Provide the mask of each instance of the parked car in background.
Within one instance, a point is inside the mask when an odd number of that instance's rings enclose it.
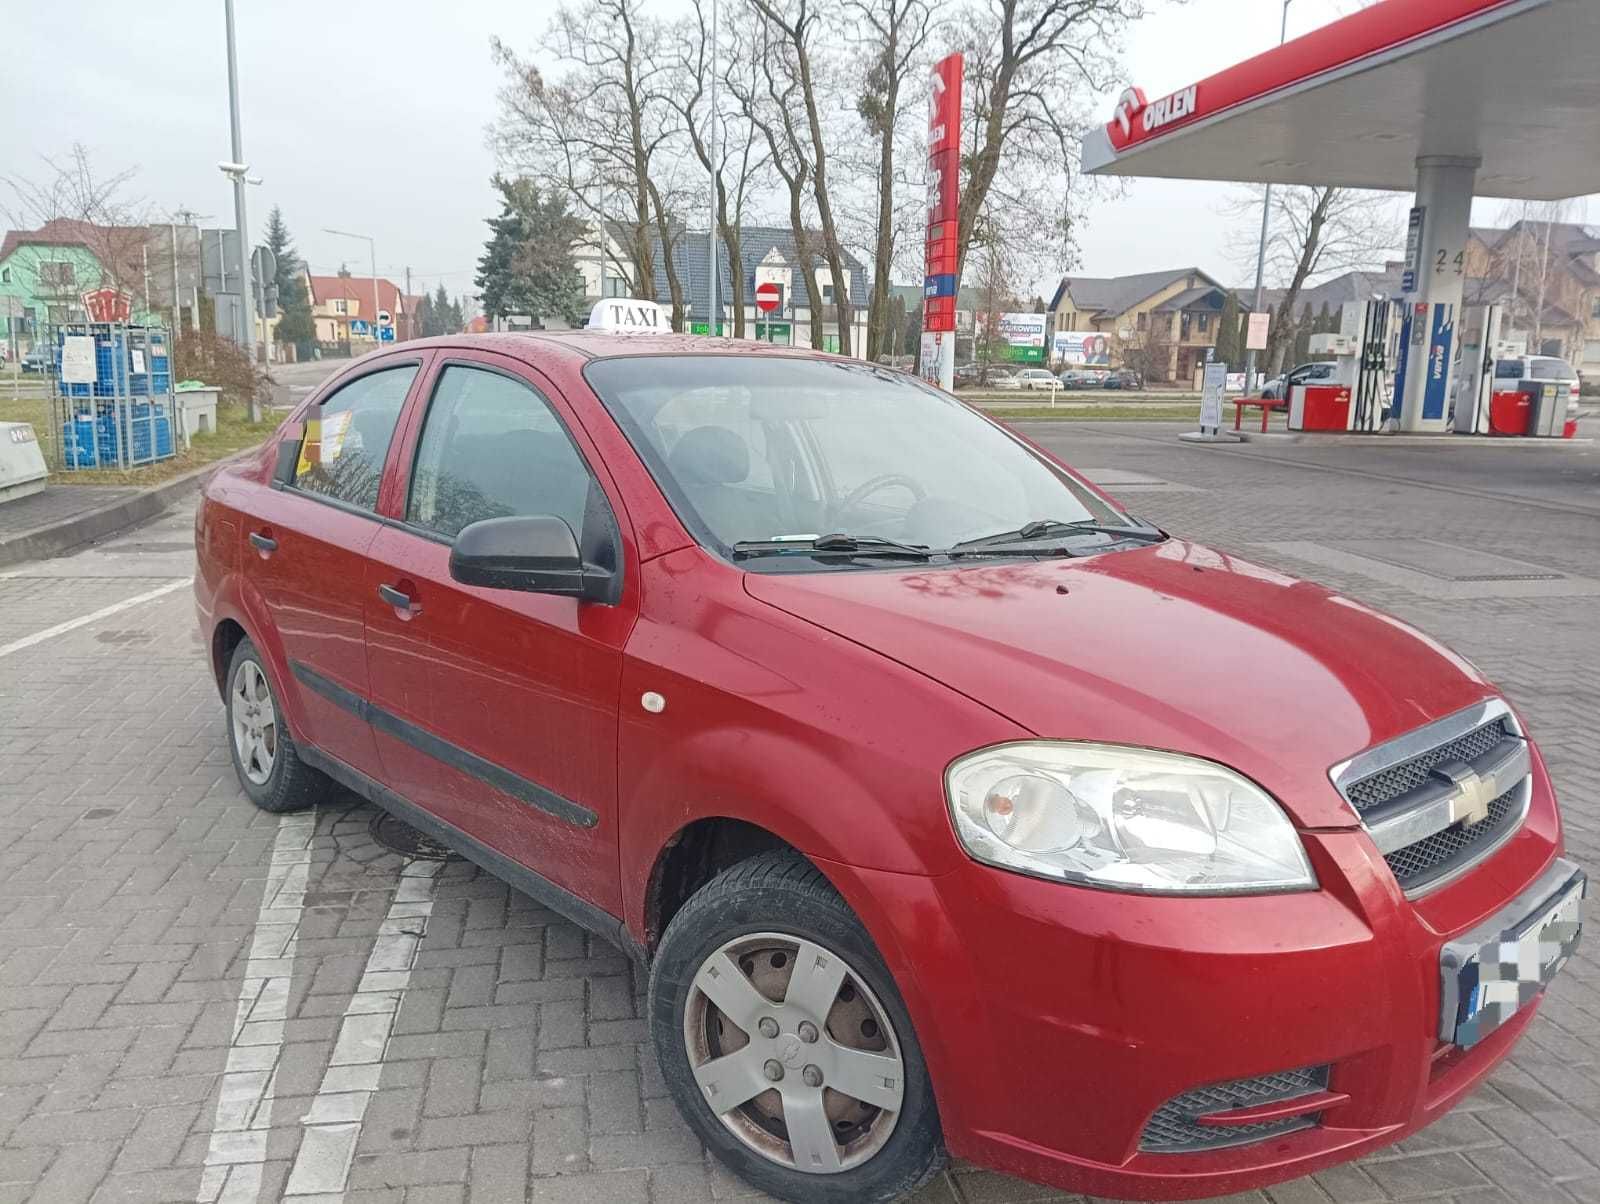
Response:
[[[41,374],[53,371],[54,361],[52,350],[43,346],[37,345],[22,355],[20,362],[21,371],[25,374],[36,373]]]
[[[1060,373],[1058,378],[1065,389],[1097,389],[1103,387],[1104,379],[1107,374],[1103,371],[1084,368],[1068,368]]]
[[[1016,374],[1017,387],[1021,389],[1055,391],[1060,388],[1060,382],[1054,374],[1044,368],[1025,368]]]
[[[1128,369],[1123,369],[1107,373],[1103,381],[1102,387],[1109,390],[1137,390],[1143,387],[1142,378],[1138,372]]]
[[[1281,400],[1287,399],[1289,386],[1296,384],[1309,384],[1330,383],[1335,379],[1336,365],[1332,362],[1315,362],[1300,365],[1288,373],[1268,380],[1262,387],[1261,396],[1268,399]]]

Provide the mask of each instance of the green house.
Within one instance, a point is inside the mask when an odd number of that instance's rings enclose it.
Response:
[[[110,286],[133,296],[133,322],[144,322],[153,319],[143,303],[147,231],[145,227],[113,227],[66,219],[54,219],[33,231],[7,231],[0,249],[0,330],[8,347],[24,352],[54,324],[84,319],[83,294]]]

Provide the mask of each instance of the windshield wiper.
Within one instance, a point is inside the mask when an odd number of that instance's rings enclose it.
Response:
[[[1026,542],[1057,536],[1080,534],[1107,534],[1126,540],[1150,543],[1161,542],[1167,537],[1158,529],[1151,527],[1104,524],[1092,519],[1069,521],[1042,519],[1032,521],[1017,529],[956,543],[946,551],[952,554]]]
[[[765,540],[744,540],[731,545],[734,555],[740,558],[766,555],[799,554],[813,555],[817,554],[903,558],[927,560],[934,554],[928,547],[908,544],[875,536],[832,533],[813,537],[790,537]]]

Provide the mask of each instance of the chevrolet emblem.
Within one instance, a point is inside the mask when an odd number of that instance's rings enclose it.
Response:
[[[1449,780],[1455,787],[1457,792],[1451,800],[1451,822],[1463,822],[1468,826],[1473,826],[1487,819],[1493,796],[1491,784],[1470,767],[1460,762],[1436,767],[1434,773]]]

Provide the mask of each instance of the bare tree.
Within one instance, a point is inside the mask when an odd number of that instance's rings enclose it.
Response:
[[[660,150],[675,135],[673,112],[662,93],[669,81],[662,25],[638,12],[638,0],[595,0],[587,4],[559,6],[541,46],[565,69],[559,79],[546,79],[539,69],[496,38],[491,42],[494,58],[507,77],[499,95],[501,115],[493,130],[493,144],[504,161],[542,186],[562,192],[594,228],[602,256],[611,262],[636,297],[655,297],[656,241],[668,244],[671,226],[659,185],[651,189]],[[684,301],[671,255],[662,256],[673,300],[675,329],[682,327]],[[622,254],[611,251],[613,237],[622,243]]]
[[[740,108],[730,116],[723,111],[716,114],[719,128],[714,161],[708,133],[710,128],[709,77],[713,35],[700,0],[693,0],[695,14],[679,22],[673,31],[674,81],[667,94],[695,156],[709,178],[718,236],[726,252],[731,284],[734,338],[746,337],[746,302],[741,239],[743,222],[749,200],[768,157],[755,123]],[[741,23],[727,23],[715,36],[721,39],[722,86],[735,95],[753,95],[760,81],[749,41]]]
[[[921,112],[919,106],[902,104],[902,91],[926,69],[926,49],[935,30],[933,10],[927,0],[848,0],[847,12],[854,16],[868,57],[856,110],[878,142],[874,196],[873,277],[868,305],[867,358],[875,361],[886,347],[891,271],[893,266],[897,229],[895,199],[897,179],[896,148],[907,114]]]
[[[807,293],[812,347],[823,348],[823,304],[815,273],[816,254],[806,219],[811,162],[803,134],[796,126],[799,84],[794,78],[774,65],[774,33],[764,24],[756,30],[750,61],[758,66],[749,78],[731,72],[726,82],[739,112],[760,136],[767,150],[767,161],[783,183],[790,228],[796,244],[797,266]]]
[[[1581,300],[1568,285],[1569,274],[1559,270],[1564,254],[1552,250],[1553,230],[1571,220],[1574,202],[1566,200],[1551,202],[1519,202],[1502,210],[1502,220],[1506,220],[1510,231],[1494,249],[1494,261],[1500,276],[1510,286],[1505,305],[1515,327],[1531,333],[1530,349],[1536,352],[1543,345],[1544,319],[1551,300],[1556,299],[1574,309]]]
[[[1084,192],[1074,170],[1081,136],[1092,122],[1086,106],[1114,80],[1114,53],[1125,25],[1145,13],[1146,0],[968,0],[952,15],[953,47],[966,53],[963,126],[971,132],[971,150],[963,155],[965,179],[960,198],[958,262],[963,269],[971,245],[1004,238],[1018,248],[1030,245],[1036,257],[1041,249],[1041,224],[1052,201],[1056,209],[1047,232],[1063,266],[1071,258]]]
[[[148,204],[126,195],[135,169],[98,176],[86,147],[76,143],[66,159],[44,159],[42,178],[0,177],[11,196],[0,212],[10,227],[36,235],[17,247],[13,261],[34,278],[33,290],[49,307],[44,319],[57,322],[78,306],[81,294],[108,287],[148,302],[146,250],[151,214]],[[77,247],[88,254],[71,255],[67,249]]]
[[[1293,317],[1302,290],[1309,280],[1349,271],[1382,267],[1399,247],[1401,227],[1394,197],[1390,194],[1327,186],[1293,186],[1274,189],[1267,245],[1266,275],[1285,289],[1272,319],[1264,361],[1270,374],[1281,370],[1286,352],[1293,346],[1297,328]],[[1226,207],[1235,231],[1230,246],[1237,261],[1254,264],[1262,194],[1246,193]]]
[[[808,158],[811,191],[821,227],[822,249],[833,281],[840,354],[852,355],[852,305],[848,292],[849,279],[828,183],[828,160],[821,110],[821,84],[814,56],[829,51],[818,46],[823,10],[812,6],[812,0],[748,0],[754,13],[767,23],[778,51],[778,68],[792,83],[791,95],[799,100],[806,121],[802,137],[792,139]],[[821,307],[812,305],[814,339]],[[794,125],[785,118],[792,133]]]

